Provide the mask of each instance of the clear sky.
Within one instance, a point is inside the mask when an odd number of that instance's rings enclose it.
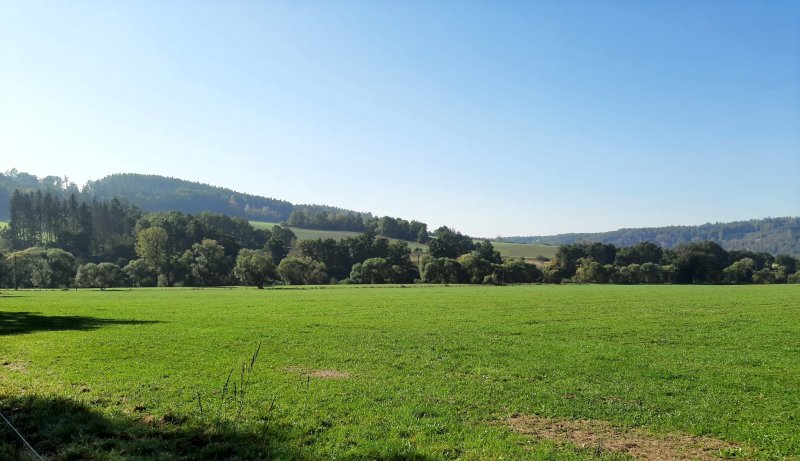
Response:
[[[66,175],[80,184],[118,171],[163,174],[302,203],[319,203],[448,225],[475,236],[534,235],[660,225],[687,224],[800,214],[800,2],[796,1],[358,1],[216,2],[208,1],[48,2],[8,0],[0,3],[0,167],[40,175]]]

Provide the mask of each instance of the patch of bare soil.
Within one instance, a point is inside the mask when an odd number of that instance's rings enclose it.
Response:
[[[348,372],[330,369],[309,369],[298,367],[288,367],[287,371],[301,374],[308,377],[324,379],[346,379],[351,377],[350,373]]]
[[[654,435],[642,429],[626,429],[615,427],[605,421],[587,420],[556,420],[531,416],[517,415],[505,421],[514,431],[540,439],[544,439],[560,444],[572,444],[580,448],[598,449],[604,452],[613,452],[622,453],[637,459],[659,461],[670,461],[697,460],[706,461],[719,460],[723,453],[741,450],[738,446],[714,438],[694,436],[682,434]]]
[[[11,371],[24,373],[27,372],[27,363],[17,362],[9,362],[5,361],[7,362],[2,362],[2,366],[8,370]]]

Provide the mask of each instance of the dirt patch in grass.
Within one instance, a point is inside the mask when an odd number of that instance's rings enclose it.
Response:
[[[317,378],[328,379],[345,379],[350,377],[350,373],[336,370],[314,370],[309,373],[308,372],[309,376]]]
[[[572,444],[580,448],[598,449],[604,452],[622,453],[637,459],[659,461],[699,460],[704,461],[718,460],[725,455],[736,454],[740,456],[743,454],[740,447],[714,438],[694,436],[682,434],[654,435],[642,429],[627,429],[616,427],[605,421],[589,420],[556,420],[532,416],[516,415],[505,421],[514,431],[540,439],[548,440],[560,444]]]
[[[290,372],[297,373],[307,377],[325,379],[345,379],[350,378],[351,374],[349,372],[331,369],[310,369],[298,367],[287,367],[286,370]]]
[[[2,362],[2,366],[9,371],[25,373],[28,371],[27,363],[17,362],[9,362],[5,361],[7,362]]]

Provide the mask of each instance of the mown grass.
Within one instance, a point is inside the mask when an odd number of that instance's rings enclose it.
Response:
[[[0,409],[14,418],[45,453],[59,459],[233,459],[621,459],[620,455],[538,441],[511,431],[503,421],[511,415],[526,414],[559,419],[595,419],[663,434],[675,432],[712,436],[742,445],[746,456],[764,459],[798,458],[800,448],[800,286],[695,286],[331,287],[319,289],[149,289],[113,291],[4,291],[0,296]],[[239,423],[233,424],[235,405],[219,401],[227,374],[248,360],[260,341],[262,345]],[[316,369],[349,372],[348,378],[326,379],[307,376]],[[1,430],[0,456],[15,449],[11,435]]]
[[[494,247],[500,252],[503,257],[507,257],[533,259],[539,256],[543,256],[549,258],[553,258],[558,248],[557,246],[536,244],[521,244],[504,242],[492,241]],[[358,235],[356,232],[342,231],[318,230],[295,228],[291,228],[299,240],[318,239],[332,238],[337,240]],[[270,229],[277,223],[251,221],[251,225],[256,228],[261,229]],[[427,245],[416,242],[408,242],[409,246],[412,250],[418,248],[424,252],[428,251]]]

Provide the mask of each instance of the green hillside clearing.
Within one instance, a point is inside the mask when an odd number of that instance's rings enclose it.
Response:
[[[494,246],[504,257],[508,257],[532,259],[538,256],[543,256],[549,258],[554,257],[558,248],[557,246],[538,244],[528,244],[501,242],[492,240]],[[299,240],[316,239],[320,238],[324,239],[328,238],[339,239],[359,235],[356,232],[291,228]],[[278,223],[251,221],[251,225],[256,228],[265,229],[270,229]],[[416,242],[408,242],[410,249],[420,248],[423,252],[427,252],[427,245]]]

